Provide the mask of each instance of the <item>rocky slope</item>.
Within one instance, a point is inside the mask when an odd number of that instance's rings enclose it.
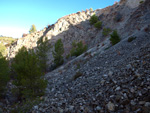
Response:
[[[49,113],[93,113],[110,112],[127,113],[131,112],[140,113],[140,112],[149,113],[150,109],[150,49],[150,1],[146,0],[142,3],[139,2],[142,0],[121,0],[120,2],[106,8],[95,10],[96,14],[103,23],[103,28],[111,28],[112,30],[117,29],[118,33],[120,34],[121,40],[119,43],[112,47],[109,40],[109,36],[102,36],[102,30],[98,30],[89,24],[88,20],[93,13],[89,11],[80,12],[63,17],[57,21],[54,25],[49,26],[42,31],[29,35],[23,38],[18,40],[14,45],[9,48],[9,52],[8,57],[13,58],[16,52],[20,47],[24,45],[28,48],[36,48],[36,42],[40,36],[44,36],[48,37],[50,45],[54,45],[57,39],[61,38],[65,46],[65,52],[64,57],[68,52],[71,47],[71,43],[75,40],[77,41],[81,40],[88,45],[88,51],[85,53],[61,66],[61,67],[53,71],[46,74],[45,77],[48,81],[48,85],[46,89],[46,94],[42,98],[45,100],[39,104],[35,106],[31,109],[32,112]],[[48,63],[52,64],[51,49],[48,53],[49,57]],[[130,43],[129,39],[132,37],[136,37]]]

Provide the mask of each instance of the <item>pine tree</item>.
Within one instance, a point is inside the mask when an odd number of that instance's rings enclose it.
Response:
[[[90,20],[89,21],[91,25],[92,23],[92,25],[98,22],[98,17],[94,14],[95,15],[91,16]]]
[[[54,62],[56,66],[57,67],[63,64],[64,60],[63,61],[63,56],[62,56],[64,52],[64,49],[63,44],[61,39],[60,40],[59,38],[55,44],[55,51],[53,51]]]
[[[30,34],[36,32],[37,31],[35,26],[34,23],[31,27],[31,29],[29,31]]]
[[[38,65],[38,59],[36,55],[33,51],[34,50],[29,50],[29,53],[25,47],[22,47],[18,52],[15,57],[13,62],[12,67],[16,74],[16,81],[14,83],[18,88],[18,92],[20,97],[23,99],[23,98],[27,99],[29,98],[33,98],[37,96],[42,96],[46,87],[47,82],[43,79],[41,78],[43,74],[42,73],[41,69]]]
[[[118,43],[119,41],[120,43],[120,38],[117,32],[117,30],[114,30],[112,34],[111,35],[110,42],[111,40],[112,45],[114,45]]]
[[[39,59],[39,64],[42,69],[43,72],[46,72],[47,66],[47,62],[46,64],[47,60],[47,54],[46,54],[48,51],[49,49],[47,36],[45,39],[45,42],[42,36],[37,42],[37,55]]]
[[[9,69],[8,62],[5,57],[4,58],[0,52],[0,97],[1,99],[4,94],[6,89],[7,82],[9,81]]]

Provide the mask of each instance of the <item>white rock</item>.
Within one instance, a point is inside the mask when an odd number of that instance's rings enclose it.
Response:
[[[111,102],[110,101],[107,105],[108,110],[110,111],[114,111],[115,109],[115,105]]]

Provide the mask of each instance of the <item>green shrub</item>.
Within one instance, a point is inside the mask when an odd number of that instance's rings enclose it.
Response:
[[[143,1],[138,2],[141,4],[145,2]]]
[[[5,93],[7,83],[9,80],[9,69],[8,62],[5,57],[4,58],[0,52],[0,98],[2,98],[2,97]]]
[[[12,68],[16,74],[15,80],[14,83],[17,87],[19,95],[19,96],[22,100],[25,99],[30,99],[35,98],[35,97],[44,95],[44,93],[47,83],[43,78],[41,78],[43,74],[41,70],[42,70],[38,64],[38,59],[35,53],[31,50],[29,50],[29,53],[25,47],[22,47],[18,52],[15,57],[12,64]]]
[[[78,72],[73,76],[73,80],[75,80],[83,75],[81,72]]]
[[[137,38],[135,37],[129,37],[128,40],[128,42],[131,42]]]
[[[64,49],[63,44],[61,38],[60,40],[59,38],[55,44],[55,51],[53,51],[54,63],[56,67],[57,67],[63,64],[64,60],[63,61],[63,56],[62,56],[64,52]]]
[[[92,15],[89,21],[90,21],[90,25],[91,23],[92,25],[96,23],[97,21],[98,23],[98,18],[94,13],[93,17]]]
[[[72,45],[73,47],[70,52],[71,56],[78,56],[85,52],[87,50],[87,46],[85,45],[83,45],[82,41],[78,42],[79,43],[73,42]]]
[[[111,35],[110,42],[111,40],[112,45],[114,45],[118,43],[119,41],[120,43],[120,38],[116,30],[115,29]]]
[[[45,53],[47,53],[49,49],[48,42],[47,38],[45,38],[45,42],[42,36],[37,42],[37,53],[36,51],[37,55],[37,56],[39,60],[39,64],[42,69],[43,72],[46,72],[47,65],[46,61],[47,63],[48,57],[47,59],[47,54]]]
[[[95,28],[100,29],[101,29],[102,25],[102,22],[99,21],[94,24]]]
[[[111,31],[111,29],[109,28],[104,28],[102,32],[103,37],[104,36],[108,36]]]

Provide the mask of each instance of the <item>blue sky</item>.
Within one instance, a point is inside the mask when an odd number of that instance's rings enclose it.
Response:
[[[0,0],[0,35],[16,37],[16,38],[20,38],[21,37],[23,33],[28,33],[29,30],[32,24],[35,24],[37,30],[41,30],[49,24],[53,24],[54,23],[60,18],[63,16],[83,10],[90,9],[88,8],[93,8],[94,10],[99,8],[103,8],[113,4],[116,0]]]

